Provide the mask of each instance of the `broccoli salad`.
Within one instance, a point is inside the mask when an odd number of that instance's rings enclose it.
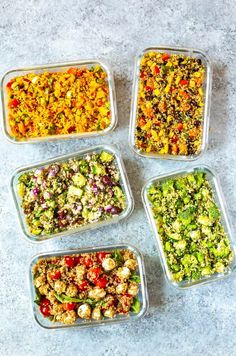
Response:
[[[139,292],[140,278],[138,268],[138,263],[135,254],[127,249],[122,250],[104,251],[89,253],[76,254],[65,256],[60,256],[41,258],[32,266],[32,271],[36,296],[35,303],[39,305],[39,310],[44,317],[48,318],[53,322],[59,322],[65,324],[73,324],[84,319],[101,320],[105,318],[114,318],[118,315],[126,316],[130,313],[139,313],[141,308],[141,304],[138,296]]]
[[[230,245],[230,241],[221,222],[221,216],[220,211],[215,202],[211,186],[204,171],[198,171],[193,173],[183,175],[173,178],[169,178],[158,183],[151,185],[148,191],[148,196],[160,239],[162,243],[169,271],[174,281],[178,282],[198,280],[205,276],[209,276],[216,273],[225,273],[229,268],[234,256],[233,251]]]
[[[75,229],[82,226],[110,219],[121,214],[127,208],[126,197],[121,184],[120,173],[117,167],[115,156],[106,150],[99,153],[93,153],[52,164],[39,168],[28,171],[20,175],[17,186],[22,208],[28,228],[30,233],[37,236],[54,234],[62,231]]]

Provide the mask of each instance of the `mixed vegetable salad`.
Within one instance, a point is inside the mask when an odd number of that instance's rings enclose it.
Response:
[[[139,79],[137,111],[135,137],[136,146],[141,152],[150,153],[188,156],[197,154],[200,152],[202,140],[203,120],[204,98],[203,86],[205,74],[205,68],[201,59],[187,56],[180,54],[170,54],[153,51],[149,51],[143,55],[140,65],[140,74]]]
[[[110,125],[111,121],[109,94],[109,89],[106,72],[99,64],[92,67],[69,68],[66,72],[45,72],[41,74],[31,73],[16,77],[7,83],[8,103],[8,119],[12,137],[21,139],[41,137],[51,135],[59,135],[99,131],[106,129]]]
[[[126,200],[126,196],[121,185],[120,173],[116,163],[115,155],[107,151],[103,151],[99,153],[96,152],[64,161],[52,164],[23,173],[19,176],[18,181],[17,188],[26,222],[30,233],[37,236],[54,234],[66,230],[72,230],[85,225],[90,224],[109,219],[121,214],[127,205]]]
[[[167,264],[173,280],[177,282],[186,281],[194,281],[216,273],[223,274],[229,269],[234,257],[233,251],[228,237],[221,222],[221,215],[214,198],[211,186],[205,172],[200,171],[180,176],[166,179],[158,183],[151,185],[148,191],[148,197],[155,220],[159,236],[161,240],[166,259]]]
[[[140,313],[140,300],[138,299],[140,279],[138,272],[138,265],[136,257],[134,253],[128,250],[101,251],[96,253],[85,253],[66,256],[58,256],[47,258],[40,258],[32,268],[36,297],[35,303],[39,304],[39,309],[43,316],[48,318],[52,321],[67,324],[74,324],[77,320],[84,319],[89,319],[100,320],[104,318],[114,318],[118,315],[128,315],[130,312],[135,313]]]

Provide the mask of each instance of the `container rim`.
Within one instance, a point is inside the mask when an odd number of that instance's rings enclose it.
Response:
[[[205,164],[196,165],[168,172],[160,175],[154,176],[148,179],[142,188],[141,194],[142,200],[145,210],[149,224],[152,228],[157,246],[159,255],[161,262],[162,267],[166,279],[169,284],[179,290],[187,290],[202,286],[218,280],[224,279],[229,277],[236,272],[235,259],[236,261],[236,242],[232,232],[232,225],[226,201],[223,192],[221,184],[217,174],[214,169]],[[208,277],[196,281],[192,284],[188,285],[187,283],[181,286],[179,283],[173,281],[170,274],[166,261],[166,259],[159,234],[155,225],[155,221],[151,211],[151,208],[147,196],[147,189],[152,183],[173,177],[174,177],[188,174],[197,170],[202,170],[206,172],[213,177],[213,183],[210,183],[211,187],[215,187],[217,192],[213,193],[214,200],[218,199],[219,203],[217,204],[222,216],[223,221],[226,226],[226,230],[224,226],[224,229],[228,236],[230,243],[232,249],[234,254],[234,260],[231,262],[230,269],[226,274],[215,273],[212,277]]]
[[[40,64],[23,67],[18,67],[4,71],[3,75],[2,75],[0,80],[2,113],[1,126],[3,134],[7,141],[18,145],[25,144],[29,144],[43,142],[57,141],[62,140],[66,140],[95,137],[99,136],[103,136],[111,132],[116,128],[118,121],[116,98],[115,85],[113,74],[112,70],[108,64],[107,61],[99,58],[89,59],[74,60],[62,62],[51,62],[44,64]],[[74,65],[83,65],[94,64],[97,63],[103,67],[107,74],[107,83],[109,90],[109,99],[111,107],[111,123],[105,130],[81,133],[70,134],[54,135],[42,136],[34,138],[23,140],[18,140],[13,138],[8,132],[6,128],[6,122],[7,118],[6,111],[6,107],[7,103],[5,102],[4,93],[4,81],[7,75],[14,73],[20,72],[51,69],[59,67],[66,67]]]
[[[147,287],[147,283],[145,269],[144,258],[142,252],[134,245],[126,242],[122,242],[122,243],[103,245],[80,247],[82,248],[77,248],[61,250],[57,250],[38,253],[31,257],[28,264],[29,268],[27,280],[28,291],[30,295],[30,308],[33,315],[34,319],[38,326],[45,329],[50,330],[57,330],[69,328],[77,328],[81,329],[89,327],[94,327],[102,325],[111,324],[117,324],[125,322],[132,322],[145,316],[149,307],[149,301]],[[140,287],[140,291],[142,298],[142,308],[140,312],[135,317],[131,317],[122,319],[111,319],[95,322],[80,324],[63,325],[54,326],[52,322],[52,326],[47,326],[41,323],[38,319],[36,313],[34,309],[33,299],[34,287],[32,281],[32,266],[38,259],[55,255],[64,256],[62,255],[72,254],[89,253],[96,252],[104,250],[111,250],[113,249],[129,249],[135,253],[138,263],[138,272],[140,276],[141,280]]]
[[[212,63],[208,55],[202,50],[188,47],[173,46],[159,45],[161,46],[151,45],[144,48],[139,48],[136,54],[134,63],[133,78],[132,95],[130,115],[129,138],[129,146],[132,152],[133,152],[139,156],[150,159],[169,160],[179,161],[186,162],[194,161],[200,158],[206,151],[208,147],[208,141],[210,118],[211,99],[212,85]],[[205,83],[204,98],[203,126],[201,147],[199,152],[193,155],[174,155],[168,154],[148,153],[142,152],[136,147],[135,142],[135,128],[137,113],[138,88],[139,78],[139,63],[142,56],[147,52],[152,50],[184,52],[190,56],[193,56],[193,54],[197,54],[204,58],[206,70],[206,77],[204,83]]]
[[[43,243],[48,241],[53,238],[57,238],[75,235],[90,230],[103,227],[113,223],[117,223],[123,219],[128,217],[132,214],[134,207],[134,201],[132,192],[122,157],[121,153],[119,149],[118,145],[110,144],[101,144],[88,148],[84,148],[75,152],[64,155],[60,155],[52,157],[46,160],[36,162],[32,164],[20,167],[14,170],[11,174],[8,187],[14,204],[18,219],[19,224],[25,240],[32,243],[37,244]],[[67,160],[77,156],[82,156],[99,150],[107,150],[114,155],[117,166],[117,168],[121,175],[121,183],[123,187],[124,193],[126,198],[127,206],[123,212],[115,218],[108,219],[97,223],[93,223],[85,225],[81,228],[76,229],[72,230],[67,230],[57,233],[58,234],[43,235],[44,237],[39,240],[36,239],[35,235],[28,233],[25,229],[25,225],[23,219],[21,208],[18,201],[19,198],[15,190],[15,180],[17,175],[24,172],[35,168],[39,166],[44,166],[54,162]]]

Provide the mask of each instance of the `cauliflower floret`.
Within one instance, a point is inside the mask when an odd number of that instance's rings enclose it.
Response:
[[[77,265],[76,268],[76,277],[78,281],[80,281],[84,279],[84,277],[86,270],[85,266],[81,265]]]
[[[43,284],[45,285],[41,285],[39,288],[39,293],[42,295],[47,295],[49,287],[47,286],[49,285]]]
[[[95,299],[96,300],[100,300],[104,298],[106,294],[106,291],[104,289],[97,287],[92,288],[94,289],[89,290],[88,294],[89,298]]]
[[[88,304],[84,303],[86,304],[82,304],[78,309],[78,316],[81,318],[85,319],[89,319],[91,315],[91,308]]]
[[[66,291],[66,295],[70,297],[75,297],[77,295],[78,291],[77,287],[75,285],[71,284],[67,287]]]
[[[66,290],[66,285],[63,281],[57,280],[54,285],[54,290],[59,294],[61,294],[65,292]]]
[[[61,321],[66,324],[71,324],[75,323],[77,316],[76,317],[76,312],[73,310],[69,311],[67,311],[62,314]]]
[[[103,314],[104,314],[105,317],[112,318],[114,317],[116,312],[115,311],[113,308],[108,308],[110,309],[105,310]]]
[[[120,267],[119,269],[118,267],[117,273],[116,273],[118,277],[122,280],[124,280],[129,279],[129,278],[131,274],[130,269],[127,267]]]
[[[105,271],[109,271],[115,268],[116,267],[116,263],[114,259],[110,258],[105,258],[102,262],[102,267],[103,267]]]
[[[126,283],[121,283],[117,285],[116,289],[116,293],[118,294],[122,294],[126,292],[127,290],[128,284]]]
[[[102,319],[101,308],[98,306],[96,306],[93,310],[92,314],[92,318],[96,320],[100,320]]]
[[[129,260],[126,260],[124,265],[130,269],[131,270],[135,270],[137,266],[137,264],[136,260],[132,259],[127,259]]]
[[[36,287],[37,288],[41,287],[40,286],[45,284],[46,280],[45,275],[41,275],[35,279],[34,284]]]
[[[128,289],[127,293],[133,296],[136,296],[138,294],[139,288],[137,284],[135,283],[130,283]]]

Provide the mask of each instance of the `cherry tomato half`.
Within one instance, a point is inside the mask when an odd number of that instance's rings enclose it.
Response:
[[[82,281],[81,283],[77,284],[77,288],[81,291],[85,291],[89,288],[89,284],[87,280]]]
[[[105,288],[108,282],[108,281],[106,276],[102,276],[98,277],[95,281],[95,285],[100,288]]]
[[[56,280],[60,278],[61,276],[61,272],[59,271],[55,271],[55,272],[50,275],[50,277],[53,279],[51,280]]]
[[[109,256],[109,253],[107,252],[98,252],[96,255],[99,262],[102,263],[103,259],[105,259],[108,254]]]
[[[65,303],[65,309],[69,311],[74,310],[74,309],[76,305],[76,303],[72,302],[68,302],[70,303]]]
[[[90,257],[85,257],[84,260],[84,262],[83,262],[86,267],[90,267],[94,264],[93,263]]]
[[[65,258],[65,262],[68,267],[72,268],[74,266],[75,262],[74,258],[70,256],[66,256]]]

